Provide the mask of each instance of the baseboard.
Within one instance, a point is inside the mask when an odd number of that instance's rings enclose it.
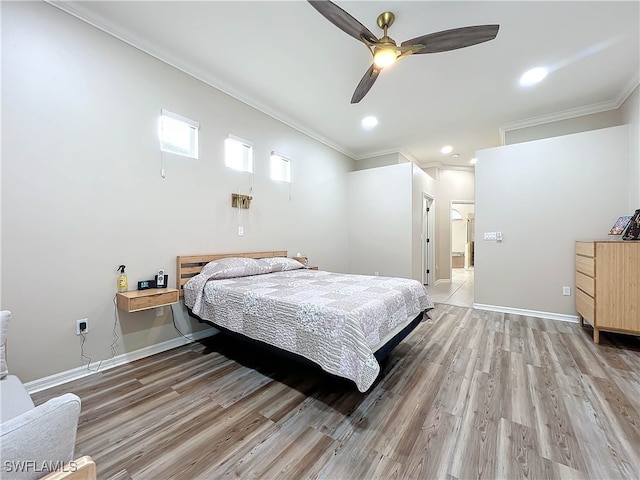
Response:
[[[89,370],[87,366],[79,367],[52,375],[25,383],[24,385],[29,394],[35,393],[50,388],[97,373],[122,365],[193,342],[213,335],[219,331],[214,328],[209,328],[204,330],[193,333],[163,342],[130,352],[118,355],[110,359],[103,361],[100,366],[100,370],[95,371]]]
[[[568,322],[575,323],[579,323],[578,315],[571,315],[555,313],[513,308],[511,307],[498,306],[481,304],[474,303],[472,307],[478,310],[482,310],[521,315]]]
[[[435,286],[442,283],[451,283],[452,281],[452,279],[450,278],[441,278],[443,279],[439,279],[434,282],[433,286]]]

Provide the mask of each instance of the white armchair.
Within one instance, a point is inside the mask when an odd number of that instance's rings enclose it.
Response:
[[[0,325],[0,478],[28,480],[43,478],[49,474],[58,478],[66,478],[59,475],[81,478],[95,478],[96,473],[95,465],[89,456],[73,462],[77,427],[81,405],[80,398],[74,394],[68,393],[52,399],[36,407],[31,398],[18,377],[8,374],[5,355],[7,327],[12,313],[2,310]]]

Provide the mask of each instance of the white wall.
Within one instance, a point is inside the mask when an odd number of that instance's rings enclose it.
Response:
[[[349,214],[349,273],[373,275],[376,271],[383,276],[412,277],[412,173],[413,163],[404,163],[352,172],[348,174],[349,200],[347,207]]]
[[[607,233],[617,217],[628,211],[629,142],[627,125],[478,151],[476,169],[476,213],[475,304],[511,308],[564,315],[575,315],[574,296],[562,296],[562,286],[574,286],[574,263],[575,241],[607,238]],[[500,243],[482,240],[484,232],[502,231],[504,240]]]
[[[381,155],[373,157],[362,159],[355,161],[355,166],[354,170],[361,170],[397,164],[398,163],[399,153],[391,153],[389,154]]]
[[[631,212],[640,208],[640,87],[636,87],[635,89],[620,108],[621,114],[625,124],[629,124],[629,206],[628,211]]]
[[[75,335],[75,320],[89,318],[85,355],[97,360],[111,356],[117,265],[126,264],[131,288],[164,266],[174,284],[176,255],[185,254],[285,249],[291,254],[302,251],[312,263],[328,270],[347,270],[347,172],[353,169],[353,160],[258,111],[43,2],[2,2],[2,308],[14,311],[14,320],[9,333],[9,366],[25,382],[81,366],[80,338]],[[201,159],[195,160],[173,157],[166,160],[166,179],[161,178],[157,123],[161,107],[201,122]],[[130,352],[178,337],[167,308],[164,316],[156,317],[153,311],[130,314],[120,312],[117,353]],[[223,142],[227,132],[255,142],[255,187],[251,209],[240,213],[231,208],[231,192],[249,193],[250,177],[224,167]],[[288,186],[269,180],[269,152],[274,149],[292,158],[293,198],[290,202]],[[201,328],[180,314],[177,322],[185,333]],[[238,225],[244,226],[245,236],[237,236]]]

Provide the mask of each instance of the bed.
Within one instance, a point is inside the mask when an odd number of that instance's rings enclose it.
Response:
[[[367,392],[379,374],[381,360],[403,339],[414,330],[434,306],[423,285],[418,281],[400,278],[343,274],[307,269],[298,261],[287,257],[287,251],[271,251],[212,255],[190,255],[177,257],[177,286],[191,315],[224,331],[231,332],[310,361],[331,374],[352,380],[360,392]]]

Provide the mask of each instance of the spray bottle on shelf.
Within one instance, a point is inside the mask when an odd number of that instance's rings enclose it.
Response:
[[[128,284],[127,275],[125,274],[125,270],[126,266],[124,265],[120,265],[117,270],[117,271],[121,272],[117,279],[117,291],[120,292],[126,292],[128,288]]]

